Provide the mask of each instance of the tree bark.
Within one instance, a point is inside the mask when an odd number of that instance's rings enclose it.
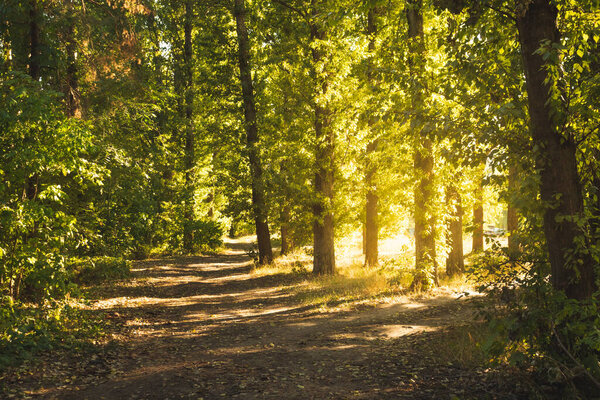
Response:
[[[480,252],[484,250],[484,220],[483,197],[483,189],[481,186],[481,181],[477,182],[478,186],[475,191],[475,203],[473,207],[473,223],[472,246],[472,253]]]
[[[531,133],[538,152],[536,162],[540,171],[541,183],[540,192],[542,201],[547,205],[544,214],[544,229],[551,268],[551,279],[554,289],[564,292],[569,298],[580,299],[589,299],[596,289],[594,267],[592,260],[586,253],[577,251],[579,238],[583,236],[583,232],[578,228],[577,223],[583,216],[583,196],[577,167],[576,152],[576,145],[572,137],[566,137],[559,131],[557,121],[561,114],[556,102],[552,99],[550,88],[554,84],[546,69],[547,61],[537,52],[543,42],[560,43],[560,33],[557,28],[557,8],[547,0],[532,0],[523,14],[518,17],[517,23],[527,86]]]
[[[518,232],[518,216],[516,207],[509,200],[507,211],[507,220],[508,242],[508,250],[511,257],[517,255],[519,251],[519,241],[517,236]],[[516,180],[518,179],[517,174],[517,166],[509,166],[508,183],[508,189],[509,193],[515,193],[517,186]]]
[[[185,4],[184,35],[184,68],[185,90],[185,99],[184,103],[185,111],[185,141],[184,156],[185,178],[185,201],[184,220],[185,218],[183,245],[186,252],[193,253],[193,232],[191,228],[191,224],[194,220],[194,184],[193,180],[194,154],[194,135],[193,112],[194,91],[193,76],[193,59],[192,36],[193,12],[193,0],[187,0]]]
[[[41,64],[40,43],[39,12],[38,9],[37,0],[29,0],[29,34],[30,38],[29,73],[33,80],[38,81],[40,77]]]
[[[29,76],[35,81],[39,81],[41,74],[41,63],[40,40],[39,13],[37,0],[29,0],[29,37],[30,41],[29,56]],[[37,196],[39,184],[39,174],[36,172],[26,178],[25,180],[22,199],[25,200],[34,200]]]
[[[463,224],[463,212],[460,195],[457,189],[453,184],[446,187],[446,207],[450,214],[447,224],[448,233],[447,242],[450,249],[446,262],[446,275],[453,276],[464,272],[463,231],[462,222]]]
[[[258,128],[255,105],[254,92],[250,64],[250,44],[245,19],[246,13],[244,0],[235,0],[234,7],[234,15],[236,22],[236,28],[238,44],[238,56],[242,91],[248,154],[251,172],[252,200],[259,254],[259,261],[261,265],[270,263],[273,259],[272,248],[267,218],[267,210],[263,185],[262,168],[258,147],[259,143]]]
[[[281,213],[280,227],[281,241],[281,250],[280,254],[283,255],[289,254],[294,247],[292,238],[290,233],[290,207],[286,200],[283,201],[287,202],[282,206]]]
[[[66,44],[67,62],[67,73],[65,85],[65,93],[67,116],[81,118],[81,111],[78,84],[78,73],[76,61],[77,42],[75,36],[75,19],[73,1],[69,0],[67,4],[67,10],[68,14],[67,21]]]
[[[365,184],[366,188],[365,225],[364,250],[366,267],[374,266],[378,264],[378,235],[379,231],[378,214],[377,172],[377,164],[374,157],[378,147],[378,139],[373,139],[367,144],[366,151],[366,163]],[[373,6],[368,13],[367,33],[369,36],[369,50],[372,54],[375,49],[375,36],[377,33],[377,10]],[[367,78],[371,85],[375,85],[374,68],[370,62]],[[375,123],[373,118],[369,118],[369,129],[372,133]]]
[[[415,267],[416,273],[410,288],[414,290],[428,290],[433,284],[437,284],[437,270],[435,236],[436,231],[435,227],[436,223],[433,207],[434,199],[434,169],[433,146],[431,139],[422,134],[424,114],[423,93],[425,89],[424,76],[425,45],[424,40],[422,6],[422,0],[410,0],[407,4],[407,13],[409,44],[410,55],[409,60],[412,76],[411,92],[412,114],[410,126],[413,136],[414,150],[413,157],[415,173],[417,177],[417,181],[414,192],[415,248]]]
[[[314,253],[313,268],[313,274],[335,274],[334,223],[333,207],[334,189],[334,132],[331,125],[331,111],[327,103],[323,104],[315,98],[314,103],[314,124],[316,139],[315,162],[315,179],[314,184],[316,197],[313,207],[313,249]],[[324,51],[320,47],[327,38],[326,32],[318,21],[319,17],[316,7],[316,1],[312,0],[311,42],[319,41],[312,49],[312,61],[315,66],[322,62],[325,57]],[[328,91],[327,77],[317,72],[316,76],[320,95],[325,95]]]

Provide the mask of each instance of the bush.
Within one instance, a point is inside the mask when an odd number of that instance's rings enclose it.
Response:
[[[597,390],[600,386],[600,298],[598,293],[586,302],[566,298],[564,293],[555,291],[550,283],[548,262],[541,258],[522,255],[519,259],[512,258],[505,248],[495,248],[480,255],[471,268],[471,273],[481,284],[479,290],[490,293],[491,307],[483,312],[489,323],[490,333],[481,347],[493,361],[506,361],[513,365],[527,369],[533,366],[537,375],[544,384],[555,384],[563,397],[588,396],[587,389]]]
[[[72,306],[63,301],[59,302],[47,302],[40,307],[13,301],[9,296],[0,297],[0,371],[8,367],[17,365],[43,351],[58,347],[78,349],[89,344],[89,340],[101,336],[104,328],[99,317],[92,317],[80,309]]]
[[[96,283],[109,280],[123,279],[128,277],[130,273],[131,263],[123,258],[117,257],[102,256],[100,257],[93,257],[86,259],[79,259],[71,263],[69,267],[72,272],[74,281],[80,283],[88,284],[92,283]]]
[[[23,286],[21,294],[21,299],[38,303],[48,299],[58,300],[77,291],[76,285],[72,283],[70,275],[65,267],[64,257],[60,256],[55,256],[48,259],[41,259],[36,261],[35,265],[23,279]]]
[[[196,251],[208,251],[215,250],[223,244],[222,238],[224,234],[224,230],[219,222],[211,220],[197,220],[190,223],[189,228],[192,232],[193,236],[193,246]]]

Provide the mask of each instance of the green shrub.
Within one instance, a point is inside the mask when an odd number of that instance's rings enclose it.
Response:
[[[0,297],[0,371],[8,367],[17,365],[43,351],[58,347],[79,349],[89,344],[91,339],[97,338],[102,334],[104,327],[100,317],[92,317],[79,308],[73,307],[64,301],[56,302],[47,302],[43,305],[26,304],[14,301],[8,296]],[[0,389],[0,398],[2,393]]]
[[[491,294],[489,308],[482,311],[489,323],[489,334],[482,344],[482,348],[493,361],[506,361],[512,365],[535,371],[537,377],[545,384],[554,384],[564,398],[586,397],[588,388],[598,388],[600,379],[600,293],[585,301],[569,300],[563,292],[553,290],[549,277],[550,271],[549,263],[537,254],[523,254],[517,259],[511,257],[506,248],[494,248],[483,253],[476,259],[470,269],[471,275],[481,283],[479,290]]]
[[[211,220],[198,220],[190,223],[189,228],[192,232],[193,236],[193,243],[195,251],[208,251],[215,250],[223,244],[222,238],[224,234],[224,230],[222,226],[219,222]]]
[[[69,266],[73,274],[73,278],[75,282],[87,284],[100,282],[110,280],[123,279],[128,277],[130,273],[131,263],[125,259],[117,257],[102,256],[100,257],[93,257],[86,259],[80,259],[73,262]]]

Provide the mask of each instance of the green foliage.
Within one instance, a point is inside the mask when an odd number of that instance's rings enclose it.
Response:
[[[478,259],[473,261],[470,272],[481,285],[480,290],[490,294],[492,303],[482,311],[489,323],[489,333],[482,343],[482,348],[490,359],[495,362],[506,361],[511,364],[523,368],[534,366],[541,381],[556,384],[562,390],[582,391],[585,396],[586,388],[600,381],[600,303],[597,295],[586,301],[569,300],[562,292],[554,291],[549,280],[549,266],[547,262],[536,258],[544,253],[523,253],[517,259],[504,248],[497,247],[480,255]]]
[[[73,280],[78,283],[92,284],[112,280],[129,278],[131,266],[130,262],[121,258],[106,256],[101,256],[97,257],[92,257],[85,259],[78,259],[70,261],[68,267],[69,273],[73,275]]]
[[[5,296],[0,299],[0,371],[7,367],[17,365],[23,361],[31,358],[41,351],[49,350],[58,347],[79,350],[88,344],[89,340],[102,335],[102,322],[98,319],[86,314],[77,307],[73,307],[65,302],[57,302],[47,303],[41,307],[35,307],[14,302],[10,297]]]
[[[101,171],[85,158],[86,151],[91,149],[92,143],[88,123],[66,118],[56,103],[57,94],[43,88],[26,75],[15,73],[0,75],[0,103],[7,105],[0,113],[0,148],[6,149],[0,153],[0,161],[2,180],[0,184],[0,292],[16,299],[23,297],[39,301],[48,298],[59,298],[68,291],[64,270],[64,256],[67,251],[83,243],[79,236],[75,211],[69,207],[72,191],[101,179]]]
[[[193,238],[193,246],[198,251],[210,251],[215,250],[220,247],[223,243],[222,239],[224,232],[222,225],[218,222],[210,220],[197,220],[189,224],[188,228],[192,232]]]

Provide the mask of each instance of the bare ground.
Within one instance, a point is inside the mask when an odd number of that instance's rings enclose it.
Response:
[[[94,299],[92,312],[102,312],[111,323],[113,340],[99,349],[76,355],[65,353],[44,355],[39,363],[3,378],[0,383],[9,386],[12,398],[79,399],[364,399],[506,399],[527,398],[527,385],[508,371],[490,370],[449,359],[444,336],[472,323],[474,316],[473,304],[449,292],[442,292],[434,296],[328,311],[304,305],[293,296],[292,289],[307,277],[296,274],[258,276],[251,273],[251,263],[244,251],[245,243],[231,243],[227,252],[216,255],[146,261],[136,264],[133,280],[96,288],[91,294]]]

